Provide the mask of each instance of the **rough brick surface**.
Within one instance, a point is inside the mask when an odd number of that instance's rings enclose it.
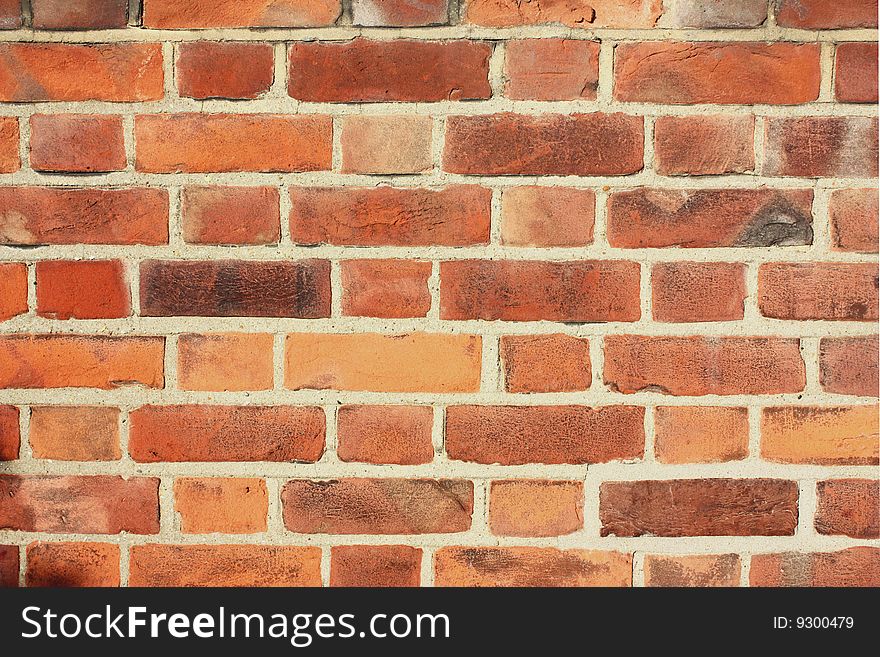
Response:
[[[128,22],[129,0],[31,0],[31,8],[33,20],[33,27],[37,29],[82,30],[124,28]]]
[[[27,569],[25,575],[25,582],[27,587],[46,587],[59,588],[82,587],[117,587],[120,583],[120,550],[118,545],[103,543],[59,543],[35,542],[27,547]]]

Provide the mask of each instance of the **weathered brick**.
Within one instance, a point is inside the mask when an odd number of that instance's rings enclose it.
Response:
[[[0,321],[4,321],[28,312],[28,267],[23,263],[5,263],[0,263]]]
[[[31,6],[33,25],[34,29],[59,30],[95,30],[121,28],[127,27],[129,4],[129,0],[31,0]]]
[[[161,44],[138,43],[90,44],[42,43],[1,43],[0,48],[0,102],[90,101],[127,102],[141,102],[159,100],[165,95]]]
[[[440,314],[443,319],[481,319],[485,320],[582,322],[635,321],[640,317],[639,289],[640,269],[637,263],[622,261],[581,261],[555,262],[508,260],[454,260],[440,263]]]
[[[169,208],[168,191],[163,189],[139,188],[124,189],[21,187],[0,186],[0,214],[5,220],[0,223],[0,244],[38,245],[43,244],[142,244],[155,245],[168,243],[168,224]]]
[[[654,320],[661,322],[704,322],[741,320],[744,315],[744,303],[747,295],[745,278],[746,268],[743,263],[697,262],[656,263],[651,270],[652,302],[652,313]]]
[[[214,42],[197,41],[181,43],[178,47],[176,66],[176,81],[180,96],[198,99],[222,98],[227,99],[254,99],[268,92],[274,80],[274,49],[271,43]]]
[[[606,27],[626,29],[648,28],[653,27],[663,11],[663,2],[659,0],[535,0],[527,3],[514,0],[467,0],[463,17],[464,22],[490,27],[509,27],[523,25],[560,24],[574,28],[599,28]]]
[[[447,100],[487,99],[492,95],[487,74],[492,47],[488,43],[464,40],[441,42],[409,40],[377,41],[357,38],[346,42],[294,42],[289,49],[289,67],[288,94],[295,99],[314,102],[433,102]]]
[[[800,392],[806,384],[805,366],[800,353],[798,339],[765,337],[646,336],[615,335],[605,337],[605,357],[604,382],[614,390],[628,394],[646,390],[672,395],[698,396],[702,395],[773,394]]]
[[[453,173],[487,175],[571,175],[586,176],[631,174],[643,169],[644,126],[642,117],[620,114],[546,114],[538,116],[508,113],[490,115],[450,116],[446,122],[446,138],[443,156],[443,170]]]
[[[798,262],[794,263],[768,263],[760,266],[758,281],[758,303],[760,311],[764,316],[780,319],[797,320],[829,320],[872,321],[878,319],[878,272],[875,264]]]
[[[737,0],[733,2],[714,0],[664,0],[663,5],[664,12],[657,23],[657,27],[682,28],[743,28],[760,26],[767,20],[768,4],[765,0]]]
[[[136,477],[128,479],[108,475],[76,476],[0,475],[0,495],[5,502],[0,508],[0,529],[37,532],[91,534],[117,534],[123,531],[134,534],[156,534],[159,530],[159,507],[158,494],[159,478]]]
[[[723,554],[721,555],[691,555],[681,556],[659,555],[646,555],[644,562],[645,586],[652,587],[738,587],[740,582],[741,564],[739,554]]]
[[[657,118],[654,124],[654,146],[655,168],[661,175],[712,175],[747,172],[754,169],[754,117],[738,115],[699,115],[695,116],[662,116]]]
[[[247,245],[277,244],[280,239],[280,191],[274,187],[202,186],[188,186],[183,188],[181,196],[182,234],[185,241],[194,244]]]
[[[807,463],[829,465],[876,465],[880,460],[877,453],[880,449],[877,406],[863,406],[811,407],[772,407],[763,409],[761,420],[761,455],[764,460],[787,463]]]
[[[204,477],[180,477],[174,481],[174,509],[180,517],[180,528],[183,533],[202,534],[206,533],[249,534],[267,531],[268,497],[266,482],[262,479]]]
[[[273,338],[272,334],[234,333],[213,333],[209,334],[182,334],[178,340],[178,386],[184,390],[217,391],[251,391],[272,389],[273,383]]]
[[[632,406],[610,406],[594,408],[583,406],[478,406],[448,406],[445,425],[446,451],[450,459],[486,464],[519,465],[530,463],[561,464],[580,464],[639,459],[644,455],[644,408]]]
[[[592,375],[588,339],[562,334],[541,335],[502,336],[500,340],[500,353],[505,391],[517,393],[540,392],[569,392],[586,390],[590,387]]]
[[[129,585],[134,587],[266,587],[307,586],[321,586],[321,549],[317,547],[255,545],[169,545],[147,544],[131,546]]]
[[[511,480],[507,481],[492,481],[490,489],[489,514],[489,526],[493,534],[504,536],[541,537],[558,536],[573,533],[583,527],[583,507],[584,503],[583,482],[574,481]]]
[[[330,313],[330,266],[326,260],[273,261],[218,260],[208,261],[189,261],[151,260],[142,262],[140,268],[140,296],[141,314],[145,316],[210,316],[233,317],[238,316],[311,318],[328,317]]]
[[[341,0],[144,0],[143,15],[143,27],[170,29],[196,29],[253,27],[304,27],[333,25],[341,13]]]
[[[442,547],[435,554],[435,582],[436,586],[505,587],[559,587],[608,586],[629,587],[632,583],[632,555],[615,552],[533,547]]]
[[[19,586],[19,547],[16,545],[0,545],[0,588],[15,588]],[[0,20],[0,25],[3,25],[2,20]]]
[[[822,338],[820,342],[819,366],[820,372],[820,383],[825,391],[833,393],[877,397],[880,393],[880,374],[878,374],[878,336]]]
[[[34,542],[27,546],[27,567],[25,575],[25,582],[27,587],[46,587],[59,588],[82,587],[118,587],[120,583],[120,550],[118,545],[105,543],[45,542]]]
[[[153,388],[162,388],[164,384],[164,337],[156,337],[65,335],[29,335],[19,334],[0,336],[0,388],[59,388],[74,387],[97,388],[108,390],[128,385],[141,385]]]
[[[432,273],[432,263],[427,261],[368,259],[364,260],[346,260],[341,263],[342,297],[342,310],[344,315],[390,318],[425,317],[431,306],[431,297],[428,287],[428,280]]]
[[[448,23],[448,0],[352,0],[352,23],[359,26],[400,27],[439,25]]]
[[[431,462],[435,456],[432,441],[433,408],[426,406],[371,405],[346,405],[339,408],[337,414],[337,455],[341,461],[383,464],[416,465]]]
[[[308,333],[288,334],[285,343],[285,386],[292,389],[325,389],[388,392],[465,392],[479,390],[482,339],[478,336],[414,332],[400,335],[388,335],[375,333],[321,334]]]
[[[291,188],[290,234],[294,243],[311,245],[323,243],[354,246],[460,246],[489,243],[491,190],[475,185],[454,185],[440,189],[376,187],[372,188]]]
[[[796,482],[774,479],[693,479],[679,480],[616,482],[605,482],[600,485],[599,513],[602,526],[600,535],[633,536],[649,535],[666,537],[679,536],[781,536],[794,535],[798,517],[798,487]]]
[[[22,11],[21,0],[0,0],[0,30],[9,30],[16,29],[22,26]],[[3,575],[0,573],[0,588],[7,586],[17,586],[17,574],[14,584],[4,584]],[[11,546],[0,546],[0,553],[4,549]],[[16,549],[16,561],[17,559],[17,547]]]
[[[107,319],[127,317],[132,313],[129,287],[123,262],[119,260],[86,261],[47,260],[36,263],[37,312],[40,316],[55,319]]]
[[[878,99],[878,43],[844,43],[838,45],[836,49],[835,68],[835,97],[841,102],[876,103]]]
[[[432,141],[433,119],[428,116],[389,115],[385,116],[353,115],[343,117],[341,138],[342,156],[342,171],[346,173],[385,174],[412,174],[424,172],[431,169],[433,165],[431,151]]]
[[[454,533],[470,529],[473,510],[473,482],[448,479],[341,479],[328,481],[291,480],[281,490],[285,528],[293,532],[312,534],[405,534]]]
[[[332,157],[332,123],[329,116],[318,115],[176,113],[135,116],[136,169],[143,172],[160,173],[188,172],[195,173],[250,171],[261,172],[304,172],[330,169]]]
[[[832,29],[869,27],[877,27],[877,17],[878,5],[877,0],[846,0],[830,3],[825,0],[776,0],[776,9],[777,22],[780,26],[807,29]]]
[[[813,242],[812,211],[813,192],[809,190],[746,189],[704,190],[678,190],[639,188],[612,193],[609,199],[607,237],[611,246],[626,248],[661,248],[674,246],[687,248],[791,246],[809,244]]]
[[[20,439],[19,411],[17,407],[6,405],[0,405],[0,462],[15,460],[19,457]]]
[[[599,80],[598,62],[599,54],[599,43],[591,41],[558,39],[527,39],[507,41],[505,55],[505,72],[506,81],[504,92],[508,98],[523,100],[562,100],[595,99]]]
[[[791,552],[775,554],[757,554],[752,556],[750,574],[750,586],[843,587],[880,587],[880,548],[872,547],[854,547],[835,552],[813,553],[803,553]]]
[[[841,189],[832,191],[829,203],[829,217],[831,225],[831,242],[834,250],[874,253],[878,250],[878,189]]]
[[[420,585],[422,549],[400,545],[345,545],[331,547],[330,576],[330,586],[349,587],[416,587]]]
[[[139,462],[258,462],[313,462],[319,459],[324,450],[325,418],[323,411],[316,407],[278,406],[274,407],[254,406],[178,405],[174,406],[144,406],[131,412],[129,450],[132,458]]]
[[[34,458],[68,461],[114,461],[121,458],[119,427],[119,408],[92,406],[38,406],[31,408],[29,438],[32,454]]]
[[[878,173],[878,119],[871,117],[837,116],[818,117],[774,117],[766,119],[764,141],[764,174],[773,176],[877,178]]]
[[[796,104],[817,100],[821,81],[819,44],[744,42],[731,43],[717,42],[663,42],[622,43],[615,48],[614,83],[614,97],[621,101],[673,104],[711,103],[716,104]]]
[[[843,535],[863,539],[873,539],[880,538],[880,481],[865,479],[836,479],[817,482],[818,506],[815,519],[815,528],[820,534],[833,535]]]
[[[20,134],[18,117],[10,116],[0,117],[0,173],[13,173],[19,170],[21,163],[19,149]]]
[[[747,409],[740,407],[687,407],[659,406],[654,410],[655,454],[660,463],[707,463],[733,461],[747,458],[749,451],[749,426]]]
[[[560,247],[586,246],[592,243],[595,217],[595,194],[593,190],[562,187],[520,186],[505,189],[502,194],[501,227],[501,240],[503,244],[511,246]]]

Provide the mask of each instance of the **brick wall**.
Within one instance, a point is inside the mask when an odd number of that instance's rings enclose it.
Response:
[[[451,585],[880,585],[878,510],[877,44],[874,0],[342,0],[0,0],[0,547],[0,583],[11,585]]]

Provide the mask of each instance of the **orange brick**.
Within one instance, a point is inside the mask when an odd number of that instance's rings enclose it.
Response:
[[[30,162],[33,169],[39,171],[69,173],[98,173],[124,170],[127,165],[124,143],[122,117],[79,114],[35,114],[30,117]]]
[[[403,115],[377,116],[353,115],[343,117],[341,138],[342,154],[342,171],[348,173],[381,174],[410,174],[425,172],[433,167],[431,151],[433,119],[429,116]]]
[[[425,261],[367,259],[369,260],[344,260],[341,264],[342,296],[342,310],[345,315],[390,318],[425,317],[431,307],[431,297],[428,287],[428,280],[432,272],[432,263]]]
[[[268,92],[274,79],[274,49],[272,44],[262,43],[196,41],[179,43],[176,74],[177,87],[181,96],[199,99],[223,98],[228,99],[254,99]]]
[[[878,454],[880,447],[878,424],[878,411],[876,405],[862,406],[816,407],[777,407],[764,409],[761,421],[761,455],[765,460],[788,463],[809,463],[831,465],[875,465],[879,463]]]
[[[0,321],[5,321],[28,311],[28,274],[27,265],[20,263],[0,263]]]
[[[835,52],[835,97],[841,102],[877,103],[878,98],[878,43],[844,43],[838,45]]]
[[[739,407],[682,407],[660,406],[655,409],[655,452],[657,460],[663,463],[707,463],[740,460],[747,457],[749,449],[749,429],[747,409]]]
[[[739,555],[733,554],[717,555],[672,556],[664,555],[646,555],[644,562],[645,587],[736,587],[740,584],[741,563]]]
[[[522,2],[515,0],[469,0],[463,10],[463,22],[490,27],[508,27],[526,25],[561,24],[571,28],[602,27],[639,29],[653,27],[663,11],[663,3],[659,0],[534,0],[530,2]]]
[[[830,3],[826,0],[777,0],[777,22],[780,26],[804,29],[833,29],[877,27],[877,0],[846,0]]]
[[[327,389],[387,392],[465,392],[478,390],[480,378],[481,340],[480,336],[420,333],[389,335],[371,333],[335,334],[288,334],[285,345],[285,386],[292,389]]]
[[[174,484],[175,510],[180,516],[180,526],[183,533],[202,534],[206,533],[249,534],[267,531],[268,496],[264,479],[218,478],[214,477],[204,478],[181,477],[176,479]]]
[[[255,245],[276,244],[280,239],[280,197],[278,189],[273,187],[191,186],[183,188],[181,198],[182,232],[185,242],[197,244],[216,244]]]
[[[35,542],[27,546],[27,567],[25,575],[25,582],[27,587],[48,587],[57,588],[80,587],[118,587],[120,583],[120,551],[118,545],[103,543],[79,543]]]
[[[504,378],[505,389],[510,392],[566,392],[587,390],[591,384],[592,374],[588,340],[563,334],[544,335],[502,336],[500,342],[500,354]]]
[[[599,43],[595,41],[555,39],[508,40],[505,53],[505,70],[506,82],[504,92],[508,98],[523,100],[537,100],[541,101],[595,99],[599,78],[598,66],[599,54]]]
[[[662,175],[715,175],[729,173],[743,173],[754,169],[754,117],[735,115],[699,115],[686,117],[668,116],[657,117],[654,124],[655,169]]]
[[[555,247],[570,247],[585,246],[592,243],[595,214],[595,194],[592,190],[563,187],[522,186],[507,188],[502,192],[501,240],[505,245],[516,246]]]
[[[119,409],[106,407],[66,406],[38,406],[31,409],[29,438],[33,456],[37,458],[70,461],[113,461],[121,458],[119,431]]]
[[[878,336],[843,338],[823,338],[820,342],[819,366],[820,370],[820,384],[825,391],[833,393],[877,397],[880,393],[880,374],[878,374]]]
[[[184,390],[217,391],[253,391],[270,389],[273,385],[273,336],[269,334],[227,333],[211,334],[183,334],[178,341],[178,386]]]
[[[426,406],[407,406],[387,405],[363,406],[340,406],[337,417],[337,435],[338,439],[337,454],[340,460],[347,462],[362,462],[384,464],[415,465],[431,462],[435,456],[432,438],[433,409]]]
[[[543,537],[566,535],[583,528],[583,515],[584,495],[582,482],[567,481],[511,480],[507,481],[493,481],[490,488],[489,525],[493,534],[504,536]]]
[[[19,576],[20,564],[19,547],[16,545],[0,545],[0,588],[17,588],[19,585]]]
[[[81,30],[95,30],[127,27],[129,4],[127,0],[30,0],[34,29]]]
[[[420,574],[422,555],[422,549],[406,546],[396,545],[369,546],[365,545],[350,545],[331,547],[330,586],[351,587],[416,587],[420,585]]]
[[[19,125],[17,117],[9,116],[0,117],[0,173],[13,173],[19,170],[21,163],[19,149]]]
[[[818,533],[828,535],[843,535],[860,539],[873,539],[880,538],[880,481],[865,479],[836,479],[817,482],[818,506],[815,519],[815,528]]]
[[[875,253],[878,249],[878,189],[842,189],[833,191],[829,203],[829,216],[831,224],[831,232],[832,246],[833,250]]]
[[[744,315],[744,303],[747,295],[745,278],[746,267],[743,263],[693,262],[656,263],[651,269],[652,307],[653,318],[660,322],[704,322],[741,320]]]
[[[144,0],[143,27],[166,29],[193,29],[255,27],[303,27],[332,25],[341,14],[341,0],[212,0],[208,4],[201,0]]]
[[[20,439],[19,411],[17,407],[6,405],[0,405],[0,462],[15,460],[19,457]]]
[[[878,319],[878,273],[876,264],[789,262],[762,264],[759,269],[758,282],[758,303],[761,314],[770,318],[793,320],[826,320],[873,321]]]
[[[130,294],[124,265],[120,260],[97,261],[73,261],[53,260],[36,263],[37,313],[41,316],[56,319],[108,319],[125,317],[131,315]]]
[[[872,547],[854,547],[836,552],[814,553],[801,553],[791,552],[776,554],[757,554],[752,556],[750,574],[750,586],[845,587],[880,587],[880,548]]]

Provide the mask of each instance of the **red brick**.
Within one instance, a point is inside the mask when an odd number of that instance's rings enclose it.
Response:
[[[818,506],[815,519],[815,527],[818,533],[828,535],[843,535],[863,539],[873,539],[880,538],[880,484],[877,480],[857,479],[836,479],[817,482]]]
[[[337,419],[337,433],[338,439],[337,454],[340,460],[346,462],[362,462],[378,464],[417,465],[431,462],[435,456],[432,441],[433,408],[427,406],[367,405],[347,405],[339,407]]]
[[[371,333],[321,334],[308,333],[288,334],[285,343],[285,387],[293,389],[321,389],[387,392],[471,392],[479,390],[481,355],[481,337],[472,335],[413,332],[399,335]]]
[[[129,479],[107,475],[84,476],[0,475],[0,491],[4,504],[0,509],[0,529],[36,532],[90,534],[117,534],[124,532],[135,534],[156,534],[159,530],[159,507],[158,494],[159,478],[134,477]]]
[[[877,19],[878,5],[877,0],[842,0],[830,3],[826,0],[777,0],[777,22],[780,26],[807,29],[827,29],[871,27],[877,27]]]
[[[21,164],[19,150],[19,142],[20,138],[18,117],[10,116],[0,117],[0,173],[13,173],[19,170]]]
[[[37,114],[30,117],[31,140],[30,145],[30,162],[33,169],[39,171],[75,173],[86,173],[118,171],[127,167],[124,145],[122,116],[76,115],[57,115]]]
[[[334,24],[341,14],[341,0],[144,0],[143,15],[143,26],[149,28],[182,29],[233,28],[246,27],[299,27],[326,26]]]
[[[255,545],[166,545],[148,544],[131,546],[129,585],[133,587],[261,587],[306,586],[315,587],[321,585],[321,549],[317,547]]]
[[[764,316],[781,319],[796,320],[831,320],[872,321],[878,319],[878,276],[876,264],[838,263],[799,263],[770,263],[760,265],[758,283],[758,303],[760,311]]]
[[[71,588],[78,587],[118,587],[120,583],[120,551],[118,545],[105,543],[86,543],[34,542],[27,546],[27,569],[25,575],[26,586],[31,587]]]
[[[475,185],[455,185],[441,189],[376,187],[372,188],[291,188],[290,233],[294,243],[310,245],[324,243],[355,246],[458,246],[489,243],[491,190]]]
[[[585,40],[545,39],[509,40],[506,45],[505,62],[505,96],[512,99],[549,101],[554,100],[595,100],[599,78],[598,66],[599,43]]]
[[[481,319],[485,320],[586,322],[635,321],[640,318],[639,288],[640,270],[638,263],[622,261],[583,261],[553,262],[510,260],[457,260],[440,263],[440,314],[442,319]]]
[[[628,587],[632,585],[632,555],[614,552],[534,547],[442,547],[435,554],[435,582],[436,586],[501,587],[566,587],[609,586]]]
[[[644,408],[630,406],[610,406],[595,408],[584,406],[475,406],[451,406],[447,408],[445,432],[447,453],[450,459],[486,464],[519,465],[530,463],[559,464],[580,464],[639,459],[644,455]]]
[[[79,406],[40,406],[31,408],[29,437],[33,458],[68,461],[113,461],[121,459],[119,427],[120,412],[118,408]]]
[[[623,101],[674,104],[710,103],[717,104],[796,104],[818,99],[821,75],[819,44],[744,42],[733,43],[713,42],[665,42],[622,43],[615,48],[614,83],[614,98]]]
[[[704,322],[741,320],[744,314],[744,302],[747,295],[745,279],[746,267],[743,263],[699,262],[656,263],[651,269],[652,301],[652,312],[654,320],[661,322]]]
[[[502,113],[493,115],[449,116],[446,123],[446,139],[443,157],[443,170],[453,173],[487,175],[574,175],[583,176],[632,174],[643,169],[644,130],[642,117],[620,114],[546,114],[539,116]]]
[[[0,215],[12,219],[0,224],[0,244],[38,245],[43,244],[164,244],[168,242],[168,225],[169,205],[167,189],[133,188],[127,189],[20,187],[0,186]]]
[[[880,373],[878,373],[878,336],[822,338],[820,344],[819,366],[820,370],[820,383],[825,391],[831,393],[877,397],[880,393]]]
[[[261,333],[213,333],[209,334],[181,334],[178,340],[178,387],[183,390],[218,391],[248,391],[267,390],[273,388],[273,361],[274,335]]]
[[[105,319],[127,317],[131,312],[129,287],[123,262],[119,260],[95,261],[83,261],[48,260],[36,262],[37,313],[41,316],[56,319]]]
[[[630,335],[616,335],[605,337],[605,357],[604,382],[613,390],[628,394],[646,390],[672,395],[751,395],[802,392],[806,383],[805,367],[800,352],[798,339],[765,337],[638,336]]]
[[[28,311],[28,269],[25,263],[0,263],[0,321],[5,321]]]
[[[740,189],[710,190],[668,190],[639,188],[612,193],[609,199],[607,237],[611,246],[625,248],[659,248],[675,246],[688,248],[789,246],[811,244],[813,240],[811,207],[813,199],[813,190]]]
[[[141,385],[153,388],[163,388],[164,337],[156,337],[65,335],[17,335],[0,336],[0,388],[54,388],[75,387],[98,388],[108,390],[129,385]]]
[[[61,30],[93,30],[123,28],[127,26],[129,5],[129,0],[30,0],[34,29]]]
[[[182,234],[185,241],[192,244],[253,245],[277,244],[280,239],[280,192],[276,187],[188,186],[183,188],[181,198]]]
[[[515,0],[469,0],[463,12],[463,22],[492,27],[504,27],[558,23],[573,28],[649,28],[654,26],[663,9],[661,0],[534,0],[528,3]]]
[[[236,534],[251,534],[267,531],[268,495],[265,481],[261,479],[229,478],[209,477],[204,478],[180,477],[174,481],[174,510],[180,516],[180,532],[194,534],[213,533]]]
[[[285,527],[292,532],[311,534],[421,534],[462,532],[470,529],[473,510],[473,482],[448,479],[375,479],[345,479],[324,481],[290,480],[281,491]]]
[[[12,545],[0,545],[0,589],[5,588],[15,588],[19,586],[19,547]]]
[[[289,95],[298,100],[316,102],[432,102],[450,100],[488,99],[492,92],[488,79],[488,62],[493,48],[488,43],[464,40],[441,42],[406,40],[378,41],[357,38],[346,42],[294,42],[289,49]]]
[[[686,556],[646,555],[644,562],[645,587],[738,587],[740,582],[741,565],[739,555],[733,554],[721,555],[690,555]]]
[[[583,507],[584,503],[583,482],[576,481],[510,480],[506,481],[492,481],[490,489],[489,514],[488,522],[492,533],[500,536],[545,537],[567,535],[583,528]]]
[[[590,389],[592,375],[588,339],[563,334],[541,335],[501,336],[500,351],[505,391],[517,393],[540,392],[572,392]]]
[[[419,261],[367,259],[369,260],[345,260],[341,262],[342,298],[342,310],[344,315],[390,318],[425,317],[431,305],[431,297],[428,287],[428,280],[432,272],[432,262]]]
[[[709,407],[703,406],[689,407],[658,406],[655,410],[655,456],[660,463],[708,463],[734,461],[746,458],[749,452],[749,425],[747,409],[739,407]]]
[[[88,101],[137,102],[160,100],[164,94],[162,51],[160,44],[142,43],[89,44],[43,43],[2,43],[0,47],[0,102]]]
[[[332,156],[332,123],[330,117],[320,115],[240,114],[177,113],[135,116],[136,166],[137,171],[156,173],[196,173],[249,171],[258,172],[300,172],[330,169]]]
[[[268,407],[254,406],[178,405],[174,406],[144,406],[131,412],[129,450],[134,461],[150,463],[166,461],[171,462],[313,462],[319,459],[324,450],[325,428],[325,416],[321,408],[288,406]]]
[[[592,190],[560,187],[522,186],[505,189],[502,194],[501,227],[501,240],[503,244],[511,246],[559,247],[587,246],[592,243],[595,214],[595,194]]]
[[[416,587],[420,585],[422,549],[400,545],[369,546],[365,545],[349,545],[331,547],[330,586],[345,587]]]
[[[733,2],[714,0],[675,0],[670,4],[667,0],[664,4],[664,13],[657,23],[657,27],[676,28],[739,28],[760,26],[767,20],[768,8],[767,0],[737,0]]]
[[[844,43],[838,45],[836,49],[835,72],[835,95],[836,99],[843,102],[876,103],[878,99],[878,43]]]
[[[761,457],[767,461],[787,463],[806,463],[824,465],[877,465],[880,446],[878,442],[878,414],[876,405],[863,406],[809,407],[772,407],[763,409],[761,420]]]
[[[352,0],[352,21],[354,25],[362,26],[395,27],[405,27],[448,24],[448,0]]]
[[[877,119],[872,117],[778,117],[766,119],[764,142],[764,174],[774,176],[875,178],[878,174],[878,128]]]
[[[17,459],[19,455],[20,439],[19,416],[19,411],[16,407],[7,405],[0,405],[0,462],[9,461]]]
[[[16,29],[22,26],[22,13],[21,0],[0,0],[0,30],[7,30]],[[9,585],[3,584],[3,575],[0,575],[0,588]],[[15,582],[12,586],[17,586],[17,574]],[[5,548],[10,546],[0,546],[0,550]]]
[[[683,480],[605,482],[600,485],[600,506],[601,534],[629,537],[647,535],[667,537],[680,536],[781,536],[794,535],[798,517],[798,487],[796,482],[774,479],[693,479]]]
[[[779,587],[783,586],[848,587],[880,587],[880,548],[872,547],[854,547],[836,552],[816,553],[802,553],[756,554],[751,557],[750,586],[766,586]]]
[[[842,189],[832,191],[829,207],[832,246],[834,250],[874,253],[878,250],[878,189]]]
[[[342,173],[384,174],[413,174],[428,171],[433,167],[431,148],[432,142],[433,119],[429,116],[405,115],[371,116],[361,115],[342,116],[341,146],[342,150]]]
[[[330,313],[330,266],[326,260],[271,261],[220,260],[194,261],[151,260],[140,263],[140,294],[141,314],[145,316],[295,317],[300,318],[328,317]]]
[[[747,172],[754,169],[754,117],[737,115],[699,115],[682,117],[672,116],[658,117],[654,124],[655,169],[662,175],[712,175]]]
[[[219,98],[230,99],[254,99],[268,92],[274,80],[274,46],[267,43],[222,42],[198,42],[182,42],[178,47],[176,77],[179,94],[184,97],[199,99]]]

